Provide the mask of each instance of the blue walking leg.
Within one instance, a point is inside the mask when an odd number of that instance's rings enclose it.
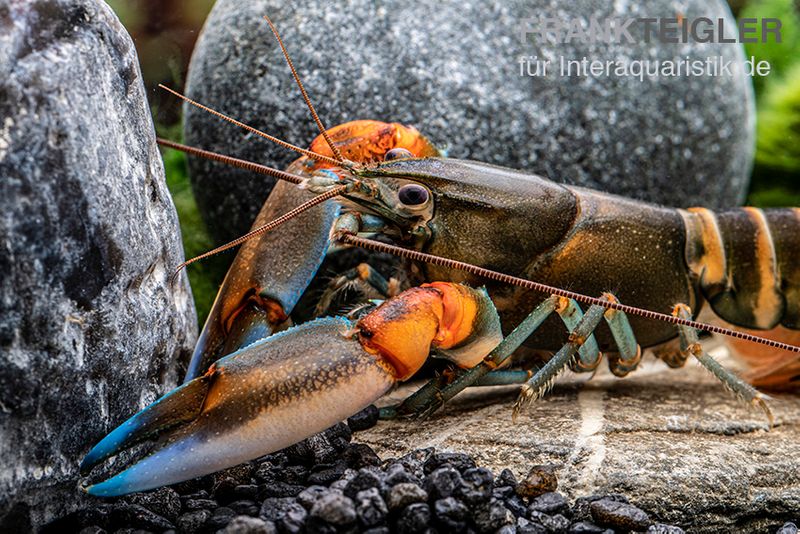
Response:
[[[749,384],[724,367],[707,353],[701,346],[696,329],[681,325],[678,325],[680,340],[680,350],[686,357],[690,355],[695,357],[703,367],[707,369],[741,400],[751,406],[755,406],[761,409],[768,418],[770,429],[774,424],[774,418],[769,407],[766,402],[767,396],[761,393]],[[692,319],[691,309],[683,304],[677,304],[672,312],[674,316],[687,319]]]
[[[527,382],[523,385],[519,397],[514,406],[514,418],[518,415],[523,406],[542,396],[549,390],[558,374],[570,365],[578,352],[602,319],[605,309],[596,305],[590,307],[570,335],[567,343]]]
[[[641,361],[641,348],[638,344],[627,317],[624,312],[612,309],[607,309],[604,314],[604,318],[609,327],[619,352],[608,354],[608,362],[610,371],[616,376],[623,377],[635,369]],[[615,296],[609,292],[603,295],[611,302],[618,302]]]
[[[570,363],[572,368],[575,372],[593,372],[598,366],[602,357],[597,343],[594,336],[590,334],[587,338],[585,343],[578,350],[579,357]],[[572,299],[560,298],[557,311],[568,332],[573,332],[583,317],[583,313],[578,303]]]
[[[533,376],[534,372],[529,370],[495,370],[479,378],[472,386],[494,386],[507,385],[522,384],[528,381]]]

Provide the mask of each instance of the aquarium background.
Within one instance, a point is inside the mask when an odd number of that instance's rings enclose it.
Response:
[[[762,0],[742,1],[730,0],[731,9],[738,18],[776,17],[782,20],[782,43],[745,44],[746,55],[769,61],[773,68],[767,77],[753,77],[757,106],[757,128],[755,161],[747,204],[764,207],[785,206],[800,206],[800,4],[787,0]],[[214,0],[108,0],[110,4],[131,34],[136,45],[158,135],[181,141],[181,108],[171,96],[156,87],[160,83],[182,89],[193,45]],[[214,247],[197,209],[188,180],[185,154],[172,150],[163,151],[168,185],[173,196],[180,220],[186,257],[193,257]],[[204,321],[232,255],[224,255],[190,265],[188,272],[194,295],[200,324]]]

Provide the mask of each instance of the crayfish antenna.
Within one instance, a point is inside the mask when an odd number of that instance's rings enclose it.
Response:
[[[333,154],[335,159],[341,164],[346,163],[339,149],[333,142],[318,115],[297,72],[280,35],[276,27],[268,16],[264,15],[264,18],[270,27],[280,47],[285,59],[300,90],[303,98],[320,132]]]
[[[308,179],[302,176],[249,161],[222,154],[185,145],[162,138],[155,139],[159,145],[177,150],[192,155],[219,162],[234,167],[269,176],[298,185],[306,183]]]
[[[800,353],[800,346],[771,339],[703,322],[624,304],[590,296],[546,284],[496,271],[473,264],[398,246],[358,236],[350,232],[344,231],[337,237],[337,241],[345,245],[357,246],[365,249],[389,254],[414,261],[423,262],[469,273],[493,281],[534,290],[543,293],[569,298],[581,303],[620,311],[626,314],[688,327],[701,331],[715,333],[795,353]]]
[[[235,247],[253,238],[268,232],[290,220],[311,208],[325,201],[345,193],[347,189],[347,185],[340,185],[312,198],[277,218],[225,244],[185,261],[178,266],[172,276],[173,283],[182,269],[198,261],[220,253]]]
[[[294,151],[315,160],[327,163],[334,166],[341,166],[343,160],[338,160],[297,146],[266,133],[220,112],[202,104],[160,83],[159,87],[172,94],[183,101],[192,105],[215,116],[231,123],[259,136],[290,150]]]

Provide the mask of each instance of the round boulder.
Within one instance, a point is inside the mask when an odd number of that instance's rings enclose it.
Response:
[[[263,15],[268,14],[277,25],[322,119],[329,126],[355,119],[373,119],[413,124],[452,157],[467,158],[534,172],[557,181],[587,186],[668,205],[733,206],[743,201],[753,157],[754,103],[751,82],[742,69],[743,52],[740,44],[647,42],[642,23],[628,27],[633,42],[585,43],[578,36],[560,44],[524,31],[538,26],[529,20],[547,14],[566,24],[591,24],[591,18],[677,17],[722,19],[735,32],[734,21],[724,0],[687,0],[677,14],[673,1],[655,0],[644,3],[613,3],[582,0],[566,3],[546,0],[422,2],[354,0],[346,5],[309,0],[288,3],[276,0],[217,1],[193,53],[186,89],[190,97],[276,136],[302,146],[308,145],[317,132]],[[199,207],[216,240],[226,241],[247,231],[271,187],[271,179],[193,158],[189,166]],[[197,109],[186,106],[185,138],[190,144],[278,167],[285,167],[296,155]],[[732,70],[716,76],[566,76],[551,72],[561,57],[576,60],[664,60],[721,58]],[[551,59],[551,71],[545,76],[528,76],[526,58]]]
[[[85,453],[107,432],[176,384],[187,362],[196,333],[196,318],[187,279],[169,285],[171,270],[183,260],[177,216],[167,186],[133,43],[107,4],[100,0],[44,0],[21,2],[0,0],[0,273],[0,506],[0,532],[35,531],[52,518],[76,508],[84,497],[78,486],[78,464]]]

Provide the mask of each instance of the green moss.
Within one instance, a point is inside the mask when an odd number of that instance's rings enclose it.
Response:
[[[800,206],[800,63],[797,63],[783,79],[770,80],[766,85],[758,106],[756,153],[751,188],[748,203],[759,206]]]
[[[759,207],[777,207],[800,206],[800,192],[794,189],[778,186],[770,188],[751,191],[746,204]]]
[[[800,206],[800,13],[791,0],[755,0],[747,4],[740,14],[740,18],[780,18],[782,25],[781,29],[782,43],[749,43],[745,45],[747,56],[754,56],[757,61],[768,60],[772,68],[768,76],[753,78],[757,101],[757,133],[755,161],[747,204],[767,207],[774,206]]]

